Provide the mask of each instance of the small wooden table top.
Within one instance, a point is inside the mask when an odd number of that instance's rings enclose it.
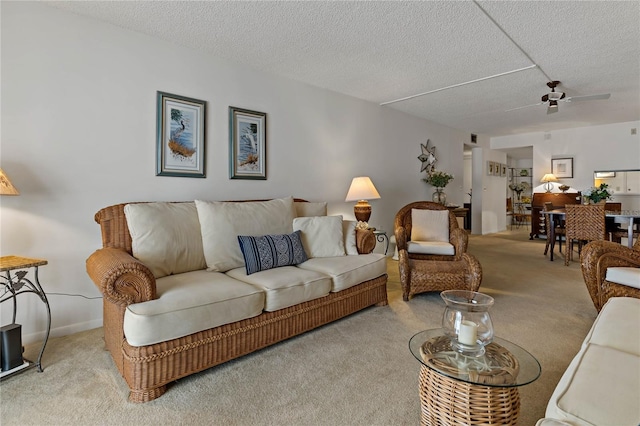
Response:
[[[11,255],[9,256],[4,256],[0,257],[0,272],[18,269],[41,266],[48,264],[47,260],[41,259],[23,257]]]

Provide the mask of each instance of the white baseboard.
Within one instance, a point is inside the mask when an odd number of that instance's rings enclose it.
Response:
[[[60,327],[52,328],[50,332],[49,338],[64,336],[91,329],[102,327],[103,324],[102,319],[85,322]],[[23,345],[28,344],[42,342],[45,336],[45,331],[39,331],[39,332],[28,334],[22,336]]]

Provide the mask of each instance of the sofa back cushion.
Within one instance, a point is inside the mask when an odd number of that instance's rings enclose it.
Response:
[[[292,225],[295,212],[292,196],[285,198],[266,201],[236,202],[212,202],[199,200],[195,201],[201,228],[202,240],[206,265],[209,270],[224,272],[234,268],[244,266],[244,260],[237,237],[241,235],[248,236],[260,236],[270,234],[289,234],[293,232]]]
[[[159,202],[155,203],[138,203],[125,205],[124,211],[132,241],[132,254],[149,268],[157,279],[169,275],[198,270],[206,268],[198,215],[195,204],[191,202],[179,203]]]
[[[327,216],[327,202],[294,202],[296,213],[296,217]]]
[[[343,256],[345,255],[345,251],[343,231],[343,221],[342,216],[319,216],[315,217],[307,217],[295,218],[293,221],[293,229],[296,231],[300,230],[303,244],[306,253],[309,258]]]

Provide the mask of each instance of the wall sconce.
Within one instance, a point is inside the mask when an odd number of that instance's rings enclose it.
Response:
[[[558,179],[551,173],[547,174],[545,174],[542,178],[540,182],[544,183],[545,185],[543,186],[546,192],[550,193],[553,187],[552,183],[550,182],[558,182]]]
[[[353,179],[347,195],[345,201],[349,202],[352,201],[358,201],[354,208],[354,212],[356,219],[360,222],[368,222],[371,214],[371,205],[366,201],[368,200],[381,198],[378,192],[369,177],[355,177]]]
[[[13,185],[8,177],[0,167],[0,195],[19,195],[19,191]]]

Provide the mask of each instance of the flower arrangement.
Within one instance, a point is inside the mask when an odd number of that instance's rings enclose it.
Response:
[[[527,189],[528,185],[524,182],[520,182],[522,183],[515,184],[513,183],[509,185],[509,188],[513,191],[514,191],[519,194]]]
[[[601,201],[611,199],[614,191],[609,189],[609,185],[605,183],[601,183],[599,187],[592,187],[582,192],[582,195],[590,200],[594,203],[597,203]]]
[[[427,177],[422,179],[422,180],[431,185],[437,188],[443,188],[447,186],[450,181],[454,179],[454,175],[444,172],[435,170],[427,174]]]

